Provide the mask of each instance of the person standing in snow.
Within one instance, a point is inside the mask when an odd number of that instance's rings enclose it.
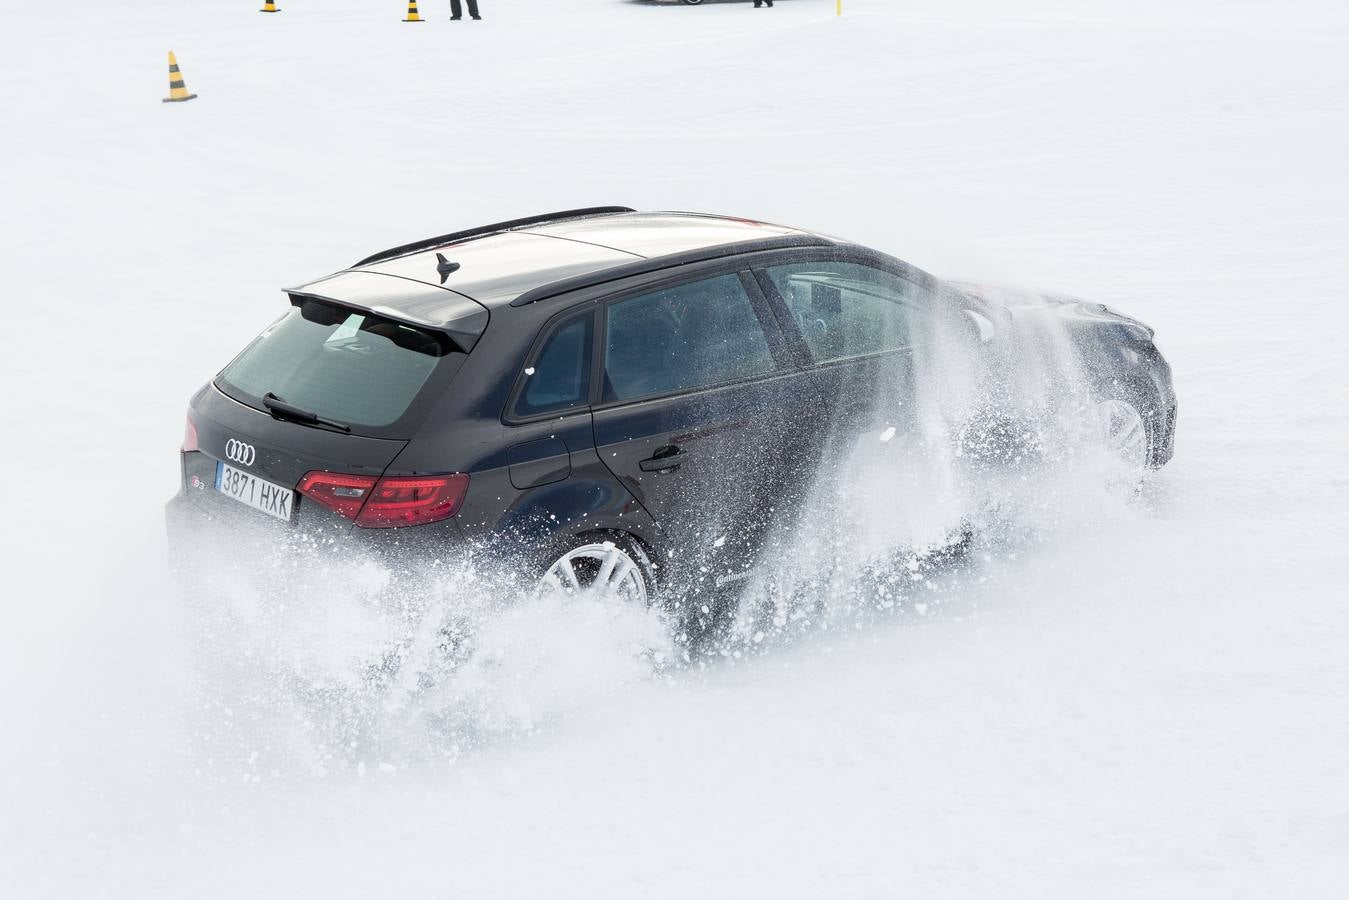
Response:
[[[460,20],[462,16],[461,0],[451,0],[451,20]],[[474,20],[481,20],[478,7],[477,0],[467,0],[467,4],[470,17]]]

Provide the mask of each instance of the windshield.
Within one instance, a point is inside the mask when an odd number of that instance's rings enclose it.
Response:
[[[217,378],[217,386],[228,395],[261,409],[263,396],[270,393],[291,406],[357,428],[382,429],[401,420],[451,347],[445,336],[367,313],[358,312],[308,298],[302,301],[253,341]]]

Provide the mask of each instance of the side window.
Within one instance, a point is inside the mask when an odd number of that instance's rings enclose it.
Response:
[[[727,274],[615,302],[607,307],[604,399],[626,400],[719,384],[773,371],[774,363],[766,337],[751,300],[737,274]]]
[[[764,269],[787,306],[816,362],[826,362],[911,347],[911,334],[918,331],[917,324],[933,310],[933,300],[928,289],[891,273],[860,264],[841,262],[810,262],[768,267]]]
[[[526,370],[524,387],[516,403],[514,412],[519,417],[582,406],[587,404],[594,314],[587,314],[559,325],[550,335],[530,368]]]

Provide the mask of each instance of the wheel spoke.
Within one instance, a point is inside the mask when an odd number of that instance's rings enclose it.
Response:
[[[1127,430],[1121,439],[1131,448],[1137,445],[1142,427],[1142,423],[1136,418],[1132,418],[1127,424]]]
[[[579,591],[581,586],[570,557],[565,557],[558,563],[566,586],[575,591]]]
[[[613,544],[606,544],[601,568],[594,582],[607,592],[611,585],[611,578],[620,560],[625,555]]]
[[[1136,417],[1131,416],[1124,421],[1121,428],[1117,431],[1114,442],[1115,448],[1121,455],[1126,456],[1131,463],[1141,454],[1142,446],[1142,424]]]
[[[624,556],[608,581],[606,587],[609,592],[615,591],[621,588],[628,579],[633,569],[633,565],[629,559]]]
[[[1102,441],[1105,448],[1122,461],[1132,466],[1145,467],[1148,443],[1146,426],[1136,409],[1126,400],[1112,399],[1101,402],[1097,408],[1100,416]]]

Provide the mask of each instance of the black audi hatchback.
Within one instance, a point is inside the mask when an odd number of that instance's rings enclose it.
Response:
[[[892,257],[818,234],[744,219],[602,207],[532,217],[418,241],[366,257],[349,268],[288,290],[289,309],[191,398],[182,455],[182,488],[167,509],[171,533],[179,535],[204,522],[220,530],[262,528],[395,556],[407,567],[456,549],[486,550],[531,579],[567,589],[597,586],[632,600],[649,601],[660,584],[735,585],[760,565],[773,525],[797,517],[837,435],[882,419],[905,427],[905,385],[914,381],[915,348],[937,326],[974,346],[995,344],[1012,315],[973,290],[946,284]],[[1096,366],[1106,431],[1116,450],[1140,466],[1161,466],[1171,455],[1175,402],[1168,369],[1144,325],[1097,305],[1059,300],[1054,313],[1104,352]]]

